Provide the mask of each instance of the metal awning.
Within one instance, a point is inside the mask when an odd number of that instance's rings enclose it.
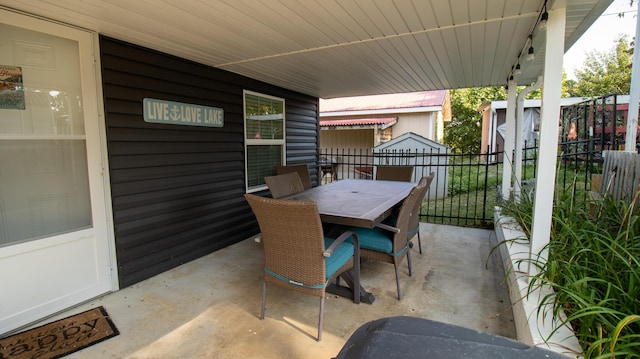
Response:
[[[392,126],[397,123],[397,117],[386,117],[384,118],[343,118],[321,119],[320,122],[321,129],[374,129],[372,128],[384,129]]]

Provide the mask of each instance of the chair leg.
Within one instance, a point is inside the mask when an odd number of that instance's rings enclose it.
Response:
[[[321,341],[322,335],[323,324],[323,320],[324,302],[325,296],[323,295],[320,299],[320,309],[319,314],[318,331],[317,340],[318,342]]]
[[[265,309],[266,293],[266,289],[267,285],[266,281],[263,281],[263,286],[262,299],[261,310],[261,314],[260,318],[261,320],[264,319],[265,313]]]
[[[419,253],[422,254],[422,249],[421,240],[420,233],[419,229],[417,233],[419,248]]]
[[[401,300],[400,286],[399,281],[398,269],[397,266],[394,265],[395,275],[396,279],[397,289],[398,300]]]
[[[354,303],[359,304],[361,295],[360,290],[361,286],[360,285],[360,250],[359,246],[355,246],[354,251],[353,267],[352,269],[354,276],[353,290],[354,294]]]
[[[412,268],[410,255],[410,251],[408,249],[406,252],[408,267],[408,272],[409,276],[412,276]]]

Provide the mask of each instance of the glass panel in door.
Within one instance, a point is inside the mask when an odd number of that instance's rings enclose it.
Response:
[[[0,247],[90,227],[92,223],[82,103],[77,42],[0,23],[0,79],[3,89],[0,93],[0,204]],[[56,56],[65,56],[63,62]]]

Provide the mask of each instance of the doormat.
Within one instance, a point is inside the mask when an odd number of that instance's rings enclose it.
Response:
[[[94,309],[32,329],[4,338],[0,340],[0,359],[24,359],[28,358],[49,359],[59,358],[120,334],[108,315],[103,306]]]

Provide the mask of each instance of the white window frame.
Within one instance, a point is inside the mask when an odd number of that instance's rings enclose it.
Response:
[[[264,183],[260,185],[249,187],[249,169],[248,148],[249,146],[264,145],[282,145],[281,158],[281,164],[286,164],[286,105],[285,100],[286,99],[248,90],[243,90],[243,125],[244,129],[243,134],[244,139],[245,161],[245,184],[246,192],[249,193],[256,192],[268,189],[268,187]],[[262,138],[258,139],[252,138],[247,138],[247,129],[246,96],[249,95],[257,96],[282,102],[282,139],[268,139]],[[275,173],[275,165],[274,167],[274,175]]]

